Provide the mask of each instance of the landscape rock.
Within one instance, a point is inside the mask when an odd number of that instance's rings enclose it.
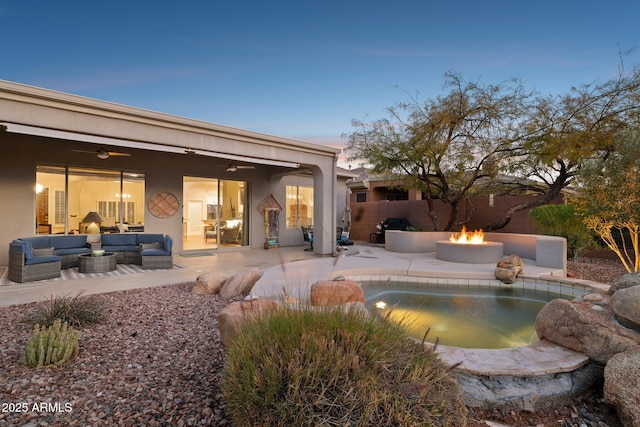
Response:
[[[231,277],[225,282],[220,291],[220,296],[224,298],[230,298],[248,293],[260,277],[260,271],[256,268],[252,268],[246,272]]]
[[[242,330],[247,321],[252,320],[270,311],[282,307],[276,302],[271,300],[261,299],[254,299],[246,301],[234,301],[221,310],[218,315],[218,321],[221,340],[226,347],[229,347],[233,341]]]
[[[640,346],[633,349],[613,356],[605,366],[604,375],[604,397],[606,402],[615,407],[619,418],[625,427],[636,427],[640,426]]]
[[[517,273],[515,270],[507,268],[502,268],[496,267],[495,271],[495,275],[496,279],[506,284],[514,284],[517,279]]]
[[[209,271],[211,272],[206,272],[199,275],[196,280],[192,291],[194,294],[205,295],[213,295],[218,293],[228,278],[227,274],[223,274],[215,271]]]
[[[610,307],[611,299],[610,295],[606,295],[601,293],[595,292],[590,292],[583,295],[580,300],[600,306],[605,307]]]
[[[509,284],[513,284],[516,280],[518,275],[522,273],[524,269],[524,264],[522,260],[519,256],[513,254],[509,256],[502,259],[498,262],[496,266],[495,273],[496,278],[504,283]]]
[[[612,283],[609,289],[609,293],[612,294],[619,290],[628,288],[634,286],[640,285],[640,273],[629,273],[623,275],[616,280]]]
[[[352,302],[365,302],[365,297],[364,292],[359,284],[351,279],[337,281],[325,280],[321,280],[311,285],[310,294],[310,301],[312,306],[330,306],[341,305]]]
[[[633,329],[638,332],[640,332],[640,285],[627,288],[616,291],[611,298],[611,307],[619,323],[626,327]]]
[[[342,307],[345,313],[350,313],[348,312],[359,314],[367,318],[370,314],[364,302],[350,302],[345,304]]]
[[[537,315],[535,323],[535,329],[538,337],[578,352],[586,354],[594,361],[603,365],[616,354],[623,352],[640,345],[640,335],[634,331],[618,324],[610,311],[590,303],[578,301],[573,302],[562,299],[555,299],[544,306]]]

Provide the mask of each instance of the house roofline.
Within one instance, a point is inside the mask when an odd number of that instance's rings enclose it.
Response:
[[[131,122],[207,135],[245,142],[250,142],[298,151],[334,157],[341,152],[341,149],[309,143],[302,141],[245,130],[153,111],[95,99],[17,83],[4,80],[0,80],[0,99],[25,103],[74,112],[89,114],[101,117],[125,120]],[[27,126],[33,123],[19,123]],[[0,117],[0,121],[5,121],[4,117]],[[63,131],[68,129],[53,129]]]

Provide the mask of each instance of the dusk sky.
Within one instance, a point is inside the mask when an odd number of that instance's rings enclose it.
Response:
[[[351,119],[383,118],[385,108],[407,99],[407,92],[426,100],[443,94],[444,73],[451,70],[466,79],[494,85],[513,76],[522,79],[527,90],[556,95],[568,92],[572,86],[611,79],[619,70],[621,53],[627,70],[640,63],[640,0],[552,0],[350,1],[279,1],[134,1],[58,1],[0,0],[0,79],[243,129],[338,147],[347,143],[340,135],[352,132]]]

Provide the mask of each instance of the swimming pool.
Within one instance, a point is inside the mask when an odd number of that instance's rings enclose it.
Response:
[[[414,338],[422,340],[429,329],[426,340],[433,343],[437,340],[439,344],[466,348],[496,349],[525,346],[538,341],[534,326],[537,313],[547,302],[557,298],[571,299],[575,296],[576,290],[524,282],[511,286],[477,283],[472,286],[449,281],[424,283],[418,278],[410,279],[406,278],[394,279],[387,277],[374,280],[360,280],[366,299],[366,305],[369,311],[389,320],[403,323]]]

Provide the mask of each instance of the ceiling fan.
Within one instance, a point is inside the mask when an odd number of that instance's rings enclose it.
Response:
[[[99,149],[94,151],[86,150],[82,150],[72,149],[71,151],[83,153],[87,153],[94,154],[100,159],[106,159],[113,156],[115,157],[118,156],[131,156],[131,154],[122,152],[116,152],[108,151],[103,148],[99,148]]]
[[[227,172],[234,172],[240,169],[254,169],[255,167],[256,166],[243,165],[239,165],[232,163],[231,165],[230,163],[226,169]]]

